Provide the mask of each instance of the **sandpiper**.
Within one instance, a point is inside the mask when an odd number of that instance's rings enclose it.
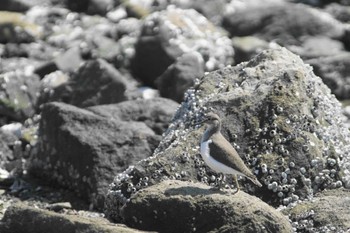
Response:
[[[262,185],[253,174],[249,168],[247,168],[243,161],[240,157],[237,152],[227,140],[223,136],[220,131],[221,129],[221,120],[219,116],[212,112],[206,113],[205,119],[201,123],[205,123],[209,124],[209,126],[204,133],[202,137],[201,142],[200,149],[202,157],[207,165],[216,172],[221,174],[232,174],[234,177],[235,183],[237,187],[236,193],[240,190],[237,179],[237,175],[245,177],[252,181],[257,186],[261,187]]]

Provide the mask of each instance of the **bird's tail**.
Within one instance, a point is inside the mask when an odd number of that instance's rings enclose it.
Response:
[[[258,181],[256,177],[255,176],[253,177],[248,177],[249,180],[256,185],[260,187],[262,187],[262,184]]]

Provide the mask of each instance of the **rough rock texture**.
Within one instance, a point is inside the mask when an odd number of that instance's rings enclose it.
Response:
[[[4,132],[0,129],[0,168],[2,169],[6,169],[7,171],[11,171],[11,167],[9,166],[11,163],[11,161],[13,161],[16,159],[12,150],[13,147],[17,138],[15,136],[8,133]]]
[[[329,4],[325,9],[325,11],[331,14],[335,18],[340,21],[345,23],[349,23],[350,21],[350,6],[347,6],[341,5],[337,3],[331,3],[333,4]]]
[[[248,1],[247,3],[242,3],[247,7],[236,7],[233,13],[229,13],[224,17],[223,26],[230,32],[232,36],[240,36],[255,35],[268,41],[275,41],[281,45],[287,46],[290,45],[299,45],[306,37],[320,35],[336,39],[341,39],[344,35],[344,28],[341,23],[326,13],[306,6],[288,3],[281,0],[279,4],[276,0],[272,3]]]
[[[126,201],[134,190],[126,189],[131,183],[137,190],[165,179],[198,180],[214,185],[217,183],[216,174],[207,167],[199,155],[199,143],[204,127],[192,127],[210,107],[221,116],[223,123],[222,132],[264,185],[260,190],[245,181],[242,186],[247,191],[261,197],[266,202],[276,205],[287,204],[309,197],[325,188],[333,188],[342,186],[342,180],[348,188],[350,183],[349,166],[349,132],[341,120],[342,116],[340,104],[330,92],[329,88],[325,86],[320,78],[314,75],[310,66],[304,64],[301,59],[284,48],[273,50],[266,50],[248,62],[239,64],[235,67],[228,67],[208,74],[199,80],[194,88],[188,91],[185,100],[176,114],[160,145],[153,156],[140,162],[132,168],[116,176],[109,190],[106,213],[113,218],[118,218],[118,206]]]
[[[201,55],[197,52],[184,53],[181,57],[180,57],[170,66],[167,69],[156,81],[156,84],[160,92],[161,96],[172,99],[178,102],[182,102],[184,98],[184,94],[189,88],[193,86],[195,79],[200,78],[204,73],[204,63]]]
[[[140,36],[135,47],[135,56],[132,62],[132,70],[136,77],[140,79],[146,84],[152,86],[157,77],[161,75],[176,59],[186,52],[192,51],[196,51],[200,53],[205,63],[205,70],[210,71],[233,63],[233,50],[229,38],[225,36],[223,32],[212,24],[203,16],[193,10],[183,10],[169,7],[166,11],[156,12],[145,18]]]
[[[65,215],[20,204],[16,204],[8,208],[3,219],[0,223],[0,232],[5,233],[25,233],[29,232],[42,233],[63,233],[61,232],[70,233],[102,233],[100,232],[109,233],[136,233],[141,231],[129,228],[121,224],[114,224],[107,221],[106,219],[98,217],[84,217],[76,215]]]
[[[297,231],[302,232],[348,232],[350,229],[350,194],[349,190],[343,189],[337,189],[331,190],[324,191],[315,196],[315,198],[311,201],[307,201],[299,203],[294,207],[283,210],[284,213],[289,215],[290,218],[293,222],[293,226]]]
[[[265,232],[291,232],[292,228],[288,220],[285,216],[257,198],[242,192],[233,195],[228,192],[224,192],[210,189],[210,186],[199,183],[194,183],[179,181],[165,181],[136,193],[122,209],[122,217],[125,224],[131,227],[144,230],[153,230],[159,232]]]
[[[163,98],[153,98],[155,99],[141,100],[143,99],[138,100],[126,101],[116,104],[95,106],[88,109],[96,114],[107,118],[124,121],[131,122],[143,122],[157,134],[161,135],[168,127],[179,105],[179,104],[171,100]]]
[[[0,74],[0,114],[7,117],[12,120],[23,121],[28,118],[34,115],[38,97],[38,94],[40,90],[40,78],[36,75],[27,75],[21,72],[7,72],[9,73]]]
[[[143,122],[136,122],[130,123],[99,116],[90,111],[78,108],[71,105],[56,102],[44,105],[39,131],[39,140],[33,153],[30,166],[30,172],[37,176],[58,182],[61,185],[72,189],[85,200],[87,200],[95,204],[100,208],[103,204],[103,198],[109,183],[113,180],[114,175],[140,160],[150,156],[159,142],[159,137],[149,128]]]
[[[339,99],[350,99],[350,52],[343,52],[331,56],[321,57],[308,60],[306,62],[313,66],[315,74],[320,76],[324,82],[332,91]]]
[[[126,99],[125,95],[125,91],[128,84],[126,79],[111,65],[102,59],[98,59],[86,62],[68,82],[60,85],[47,93],[45,96],[43,92],[42,102],[59,101],[71,104],[76,106],[83,107],[120,102]]]
[[[8,12],[4,11],[0,11],[0,43],[29,43],[34,41],[36,36],[39,34],[39,30],[38,25],[33,24],[24,19],[24,15],[20,13]]]

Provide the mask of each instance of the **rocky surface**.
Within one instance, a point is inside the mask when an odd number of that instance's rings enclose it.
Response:
[[[259,199],[243,192],[239,192],[233,196],[228,192],[224,192],[210,189],[212,187],[199,183],[195,183],[179,181],[164,181],[156,185],[149,187],[134,195],[126,205],[122,209],[122,220],[129,226],[140,229],[147,230],[154,230],[158,232],[291,232],[292,228],[287,218],[282,214]]]
[[[81,216],[73,213],[69,214],[63,214],[55,213],[50,211],[28,206],[21,204],[17,204],[8,208],[4,217],[0,223],[0,231],[4,233],[14,233],[12,232],[21,233],[30,232],[43,233],[48,232],[57,233],[61,232],[72,233],[98,233],[102,232],[111,233],[132,233],[143,232],[129,228],[121,224],[114,224],[101,217],[87,216]]]
[[[350,228],[349,218],[350,218],[349,204],[350,198],[350,194],[349,190],[343,189],[338,189],[334,190],[328,190],[318,194],[312,201],[307,201],[299,203],[294,207],[283,210],[284,213],[288,214],[290,218],[293,222],[292,224],[295,229],[293,229],[298,231],[315,232],[347,232]]]
[[[215,0],[119,0],[0,0],[0,140],[0,219],[12,203],[25,203],[36,208],[59,211],[64,216],[71,212],[80,215],[80,211],[102,207],[104,196],[108,194],[106,215],[113,220],[121,220],[120,209],[136,192],[165,180],[186,180],[199,181],[214,186],[223,182],[226,188],[235,188],[230,177],[223,181],[204,164],[198,152],[198,142],[205,127],[193,126],[210,107],[224,119],[223,133],[264,185],[260,190],[241,178],[240,182],[244,191],[275,207],[290,209],[317,199],[324,191],[342,186],[350,188],[350,178],[348,129],[350,125],[348,82],[348,56],[350,47],[349,4],[346,0],[333,1],[319,0]],[[333,231],[346,229],[347,225],[331,225],[325,220],[289,216],[295,231]],[[311,66],[305,66],[299,58],[287,52],[265,52],[253,58],[266,49],[278,49],[280,45],[297,54]],[[312,69],[342,102],[343,109],[318,78],[314,77]],[[338,209],[335,205],[327,212],[330,219]],[[340,199],[345,195],[334,192],[330,198]],[[322,216],[322,209],[314,207],[316,216]],[[15,224],[10,222],[6,229],[11,232]],[[183,103],[175,115],[178,104],[172,100]],[[345,216],[347,211],[338,210]]]
[[[146,84],[152,86],[157,77],[161,75],[175,60],[186,52],[197,51],[201,56],[205,64],[205,70],[210,71],[233,63],[233,51],[231,42],[221,29],[216,27],[212,24],[204,17],[194,10],[185,10],[174,8],[168,8],[167,10],[153,13],[146,18],[141,29],[141,34],[135,46],[135,56],[132,63],[132,69],[135,76],[140,79]]]
[[[73,190],[85,200],[93,203],[98,207],[103,206],[104,195],[109,183],[113,180],[113,176],[117,173],[122,171],[132,164],[151,155],[153,151],[158,144],[160,139],[155,133],[142,122],[134,122],[131,124],[127,122],[115,120],[97,115],[90,111],[61,103],[52,103],[44,106],[39,130],[39,140],[33,151],[30,166],[30,172],[39,177],[45,177],[50,180],[54,180],[60,184]]]
[[[301,59],[284,48],[263,52],[249,62],[243,63],[233,68],[229,67],[210,73],[199,80],[196,86],[187,92],[187,97],[176,114],[174,119],[153,156],[140,162],[133,167],[118,175],[110,187],[107,205],[107,214],[118,219],[119,205],[126,202],[133,192],[166,179],[197,180],[213,185],[218,182],[217,175],[206,166],[199,155],[198,144],[204,127],[193,127],[207,109],[211,108],[220,115],[223,120],[222,132],[228,139],[264,185],[262,189],[257,189],[245,181],[242,185],[246,191],[260,197],[265,201],[273,205],[287,205],[301,199],[310,198],[322,189],[342,187],[343,183],[347,186],[350,177],[344,173],[348,172],[349,132],[342,122],[340,104],[318,77],[313,74],[310,66],[304,64]],[[127,189],[132,185],[136,190]]]

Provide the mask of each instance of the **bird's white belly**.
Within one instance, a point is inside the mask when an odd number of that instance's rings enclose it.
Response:
[[[220,173],[236,175],[240,175],[244,176],[243,174],[221,163],[216,160],[211,156],[210,157],[210,153],[209,144],[213,141],[209,140],[207,141],[201,142],[200,150],[203,159],[208,166],[215,171]]]

